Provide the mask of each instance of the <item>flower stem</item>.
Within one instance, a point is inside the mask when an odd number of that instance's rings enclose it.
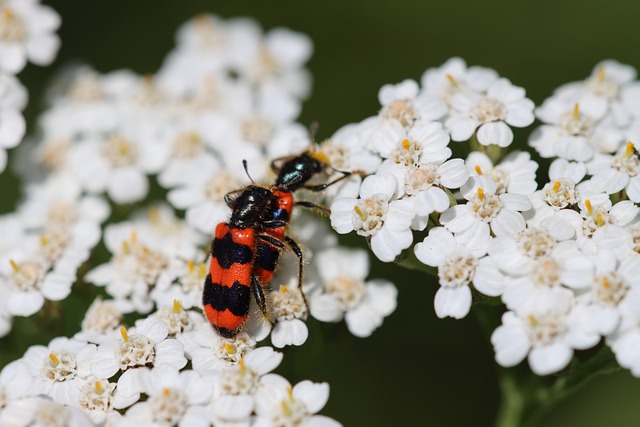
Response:
[[[554,376],[547,376],[543,377],[533,374],[525,364],[510,368],[497,367],[498,383],[501,394],[501,399],[494,427],[532,427],[538,425],[538,421],[554,406],[580,389],[600,374],[612,373],[620,369],[612,352],[607,346],[603,345],[598,351],[584,361],[575,358],[569,367]],[[477,318],[488,340],[494,329],[499,325],[501,313],[503,309],[499,306],[478,302],[473,307]]]

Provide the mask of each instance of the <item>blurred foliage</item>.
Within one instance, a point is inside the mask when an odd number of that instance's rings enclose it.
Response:
[[[558,85],[586,77],[597,62],[610,57],[639,68],[637,18],[640,14],[640,3],[621,0],[526,1],[522,0],[436,2],[413,0],[375,2],[362,0],[310,2],[290,1],[256,1],[44,0],[62,15],[62,48],[54,65],[45,69],[30,64],[19,76],[32,96],[26,114],[31,130],[35,130],[35,118],[42,109],[43,90],[57,70],[72,61],[83,61],[103,72],[126,67],[140,73],[155,73],[166,54],[173,46],[174,33],[180,24],[198,13],[209,12],[225,17],[251,16],[268,29],[281,25],[310,35],[316,49],[309,65],[315,81],[313,95],[305,105],[300,121],[305,125],[317,119],[320,125],[318,140],[328,136],[341,125],[360,120],[376,112],[378,87],[408,78],[418,79],[426,68],[439,65],[451,56],[461,56],[471,65],[489,66],[525,89],[537,105]],[[473,316],[460,321],[436,319],[432,304],[437,284],[432,277],[378,262],[370,277],[389,277],[399,288],[398,309],[370,339],[353,338],[343,325],[322,325],[310,320],[310,340],[303,348],[288,349],[281,371],[292,382],[307,378],[331,383],[331,397],[323,413],[342,422],[346,426],[377,425],[490,426],[499,401],[492,350]],[[597,425],[636,426],[640,417],[640,405],[634,404],[640,394],[640,381],[625,372],[601,378],[554,410],[540,424],[546,426]],[[76,286],[60,314],[43,314],[27,319],[15,319],[12,336],[0,341],[0,364],[19,355],[39,337],[75,333],[89,300],[97,291]],[[13,211],[21,193],[18,179],[8,170],[0,176],[0,212]],[[530,128],[516,132],[517,143],[524,149]],[[348,244],[363,244],[360,239],[348,238]]]

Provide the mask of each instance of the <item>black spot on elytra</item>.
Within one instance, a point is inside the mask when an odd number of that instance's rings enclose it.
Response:
[[[235,243],[232,239],[231,233],[227,232],[222,239],[215,238],[212,244],[211,250],[212,256],[216,258],[220,266],[224,269],[228,269],[234,263],[245,264],[251,262],[253,255],[252,250],[249,246]]]
[[[203,305],[211,305],[212,308],[218,311],[223,311],[227,308],[233,314],[237,316],[244,316],[248,314],[250,303],[250,287],[236,282],[229,288],[218,284],[212,283],[210,273],[206,278],[203,296]]]
[[[265,243],[259,243],[256,248],[256,257],[253,265],[268,271],[274,271],[276,268],[279,256],[279,249]]]
[[[222,337],[231,339],[237,335],[240,329],[241,328],[230,330],[232,329],[225,328],[221,328],[214,325],[213,325],[215,330],[219,333]]]

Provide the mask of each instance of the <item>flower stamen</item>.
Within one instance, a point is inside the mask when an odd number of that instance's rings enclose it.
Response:
[[[588,213],[591,215],[593,214],[593,210],[591,202],[587,199],[586,201],[585,199],[585,205]]]
[[[60,360],[59,359],[54,353],[50,353],[49,358],[50,358],[53,365],[53,366],[57,366],[60,364]]]
[[[632,142],[628,141],[630,142],[627,142],[625,152],[625,157],[629,157],[635,152],[635,148]]]
[[[173,304],[173,311],[174,313],[178,313],[181,311],[182,307],[180,300],[174,299]]]

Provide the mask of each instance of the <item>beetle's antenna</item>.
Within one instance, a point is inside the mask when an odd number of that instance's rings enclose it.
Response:
[[[243,159],[242,161],[244,169],[246,174],[249,178],[253,184],[257,184],[255,182],[249,173],[248,168],[248,164],[246,159]]]

